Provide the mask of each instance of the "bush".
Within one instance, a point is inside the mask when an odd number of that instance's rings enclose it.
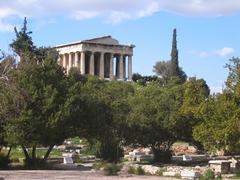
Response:
[[[130,174],[136,174],[136,171],[134,167],[132,166],[129,167],[127,172]]]
[[[10,159],[2,154],[0,154],[0,169],[8,169],[10,164]]]
[[[210,180],[215,179],[215,175],[214,171],[213,171],[210,169],[208,169],[208,171],[207,169],[201,177],[201,180]]]
[[[113,163],[109,163],[107,164],[106,164],[104,168],[105,174],[106,175],[110,175],[108,176],[114,175],[118,175],[118,173],[121,169],[122,168],[121,165],[120,165]]]
[[[11,159],[12,163],[20,163],[20,162],[19,158],[13,158]]]
[[[111,162],[115,162],[119,161],[120,158],[123,157],[123,149],[118,146],[118,143],[110,140],[106,140],[105,142],[100,142],[98,147],[97,148],[96,157],[102,158],[104,160]]]
[[[106,163],[103,161],[98,161],[100,162],[96,162],[93,164],[93,168],[97,170],[101,170],[100,169],[105,167]]]
[[[136,174],[139,175],[144,175],[145,173],[145,172],[141,166],[138,166],[136,170]]]

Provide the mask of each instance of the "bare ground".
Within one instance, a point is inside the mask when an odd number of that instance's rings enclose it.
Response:
[[[10,171],[0,171],[0,180],[51,180],[93,180],[97,179],[102,180],[177,180],[174,178],[161,177],[153,176],[105,176],[102,174],[93,170],[88,171],[84,171],[74,170],[76,171],[70,170],[65,171],[63,170],[57,170],[59,171],[54,170],[50,171],[51,170],[33,170],[29,171],[25,170],[12,170]]]

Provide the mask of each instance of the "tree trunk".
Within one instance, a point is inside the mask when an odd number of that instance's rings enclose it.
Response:
[[[45,155],[43,160],[46,161],[48,158],[54,146],[55,145],[51,145],[48,149]]]
[[[35,144],[32,148],[32,159],[34,163],[36,159],[36,147]]]
[[[25,157],[27,161],[30,160],[30,157],[25,147],[23,146],[25,145],[20,146],[22,147]]]
[[[12,148],[12,147],[11,145],[9,151],[8,149],[7,157],[9,158]]]

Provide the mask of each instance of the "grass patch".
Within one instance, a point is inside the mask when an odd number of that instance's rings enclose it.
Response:
[[[105,175],[111,176],[114,175],[118,175],[118,172],[121,170],[122,166],[123,165],[113,163],[109,163],[105,165],[104,168]]]
[[[98,161],[94,163],[92,167],[96,170],[100,170],[104,168],[107,163],[103,161]]]
[[[136,174],[139,175],[145,175],[145,173],[144,169],[140,166],[139,165],[136,169]]]
[[[132,166],[129,166],[128,171],[129,174],[143,175],[147,174],[146,173],[142,167],[140,166],[139,166],[136,168]]]
[[[129,166],[128,171],[127,170],[128,174],[136,174],[136,171],[134,167],[133,166]]]

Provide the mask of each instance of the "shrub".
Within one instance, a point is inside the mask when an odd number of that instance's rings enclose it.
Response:
[[[130,174],[136,174],[136,171],[134,167],[132,166],[129,167],[127,172]]]
[[[114,175],[118,175],[118,173],[121,169],[122,168],[121,165],[120,165],[113,163],[109,163],[107,164],[106,164],[104,168],[105,174],[106,175],[110,175],[108,176]]]
[[[99,144],[97,148],[96,157],[102,158],[102,159],[107,161],[110,162],[114,162],[119,161],[122,156],[123,158],[123,149],[119,147],[118,143],[111,140],[107,140],[103,142],[99,142]]]
[[[0,169],[8,169],[9,168],[10,160],[7,156],[5,156],[2,154],[0,154]]]
[[[106,164],[104,161],[97,161],[99,162],[95,162],[93,165],[93,168],[97,170],[100,170],[102,167],[103,169]]]
[[[209,169],[205,171],[201,178],[201,180],[210,180],[215,179],[215,176],[214,171],[213,171],[210,169]]]
[[[12,163],[20,163],[20,162],[19,158],[13,158],[11,159]]]
[[[136,174],[139,175],[144,175],[145,173],[144,169],[140,166],[138,166],[136,170]]]

